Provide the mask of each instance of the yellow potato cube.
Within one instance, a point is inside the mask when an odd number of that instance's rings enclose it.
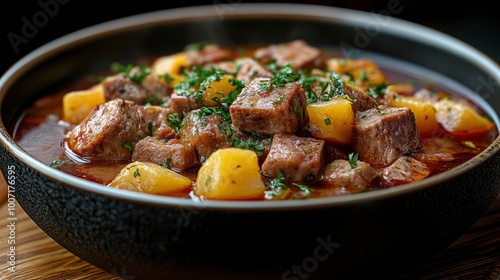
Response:
[[[171,55],[159,57],[153,62],[151,68],[151,72],[160,75],[167,73],[174,77],[181,74],[183,69],[189,66],[187,56],[185,52],[176,53]]]
[[[202,101],[206,106],[215,107],[220,105],[214,101],[215,96],[221,100],[224,96],[228,96],[229,94],[235,87],[231,82],[232,76],[230,75],[224,75],[219,81],[214,81],[209,84],[206,89],[203,95]]]
[[[105,103],[105,99],[103,89],[101,84],[98,85],[86,90],[73,91],[65,94],[63,97],[63,120],[72,124],[77,124],[81,122],[91,111],[95,107],[101,104]]]
[[[352,59],[336,58],[332,58],[327,61],[327,66],[328,70],[336,72],[340,74],[350,74],[357,84],[364,84],[368,82],[372,84],[381,84],[386,82],[386,79],[382,72],[378,67],[375,62],[367,59]]]
[[[328,101],[312,103],[307,105],[307,111],[309,118],[309,131],[314,138],[325,140],[327,142],[338,144],[348,144],[353,140],[354,134],[354,124],[355,116],[352,107],[351,101],[342,97],[338,97]]]
[[[437,111],[436,116],[437,121],[448,131],[454,133],[467,133],[465,134],[481,133],[489,131],[494,125],[492,122],[481,115],[469,105],[447,98],[443,98],[434,105]]]
[[[440,127],[436,119],[436,111],[433,105],[429,102],[415,97],[407,96],[403,96],[393,93],[387,100],[389,106],[394,107],[408,107],[413,112],[415,117],[418,130],[422,134],[427,134],[433,132]]]
[[[180,195],[185,194],[191,190],[192,186],[192,182],[190,179],[171,170],[152,163],[134,161],[125,166],[120,172],[108,185],[108,186],[121,189],[145,193],[151,194],[170,195]]]
[[[210,155],[198,172],[194,194],[202,198],[221,200],[245,200],[260,199],[264,197],[265,186],[261,177],[257,154],[253,151],[239,148],[226,148],[218,150]]]

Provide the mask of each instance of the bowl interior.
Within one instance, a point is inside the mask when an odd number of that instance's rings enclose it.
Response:
[[[242,5],[221,15],[210,6],[161,11],[110,22],[76,32],[53,42],[31,53],[14,66],[2,77],[0,99],[2,125],[6,128],[12,127],[21,109],[38,96],[55,91],[62,85],[94,73],[106,71],[113,62],[130,63],[143,58],[177,52],[190,42],[211,41],[224,45],[236,45],[260,43],[276,43],[298,39],[304,39],[312,45],[334,48],[343,56],[351,58],[370,57],[382,63],[397,64],[401,71],[408,71],[434,82],[445,79],[448,86],[476,102],[500,126],[498,115],[500,111],[500,71],[497,65],[479,52],[459,41],[436,31],[391,17],[341,9],[302,5],[256,4]],[[90,191],[135,200],[131,197],[61,173],[35,161],[18,148],[4,129],[2,141],[17,156],[44,173]],[[290,205],[320,205],[324,203],[350,203],[356,200],[394,195],[417,188],[422,188],[445,180],[451,175],[446,172],[432,179],[391,190],[376,191],[342,198],[326,199],[321,202],[286,202]],[[180,201],[142,195],[143,202],[163,203]],[[226,202],[210,202],[216,207],[226,207]],[[243,203],[236,207],[255,207]],[[271,202],[264,207],[275,207]],[[496,147],[490,154],[498,152]]]

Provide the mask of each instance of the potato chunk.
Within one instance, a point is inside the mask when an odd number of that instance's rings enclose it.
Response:
[[[309,104],[307,106],[307,111],[309,118],[309,131],[314,138],[325,140],[327,142],[338,144],[349,144],[353,139],[353,131],[355,115],[352,109],[352,105],[349,100],[342,97],[338,97],[328,101]]]
[[[184,195],[189,192],[192,186],[192,181],[188,178],[173,171],[153,163],[135,161],[126,165],[108,186],[121,189],[152,194],[157,194],[174,196],[179,195]]]
[[[209,199],[228,200],[242,200],[261,199],[264,195],[265,187],[260,174],[257,154],[253,151],[237,148],[225,148],[216,151],[207,159],[199,171],[194,192],[197,196]]]
[[[171,75],[180,75],[183,69],[189,66],[187,56],[185,52],[181,52],[166,56],[158,57],[153,63],[151,69],[152,72],[159,75],[167,73]]]
[[[213,99],[217,97],[217,98],[221,99],[225,96],[228,96],[231,91],[235,88],[231,81],[234,78],[230,75],[223,75],[220,80],[211,82],[207,87],[203,95],[202,99],[202,103],[206,106],[215,107],[220,105]]]
[[[449,132],[456,134],[480,134],[488,131],[495,125],[490,121],[482,116],[470,106],[464,103],[461,103],[455,100],[445,98],[437,102],[435,105],[437,111],[436,116],[438,122]]]
[[[65,94],[63,97],[63,120],[72,124],[77,124],[81,122],[96,106],[105,103],[105,99],[102,85],[99,84],[86,90],[73,91]]]

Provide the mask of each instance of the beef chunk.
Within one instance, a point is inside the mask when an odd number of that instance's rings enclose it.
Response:
[[[354,101],[352,104],[353,111],[363,111],[374,108],[376,105],[377,107],[377,102],[371,97],[363,90],[362,89],[345,84],[343,90],[344,94],[349,96]]]
[[[142,103],[147,103],[157,105],[164,103],[170,95],[172,91],[172,88],[168,86],[165,80],[161,78],[156,75],[147,75],[142,82],[142,87],[146,90],[147,94],[147,99]]]
[[[276,65],[281,67],[290,64],[294,70],[302,68],[325,68],[325,61],[320,50],[317,48],[309,46],[305,40],[295,40],[290,42],[278,44],[273,44],[256,50],[254,57],[263,63],[267,63],[276,60]]]
[[[122,99],[132,101],[136,103],[141,104],[147,99],[148,95],[145,89],[141,86],[129,80],[122,75],[115,75],[107,78],[102,82],[105,100],[108,101],[115,99]]]
[[[300,137],[295,135],[278,133],[273,138],[271,148],[267,157],[262,166],[262,170],[263,174],[269,177],[277,178],[281,171],[286,180],[290,180],[294,182],[309,181],[317,179],[323,163],[323,153],[324,141],[312,138]]]
[[[255,60],[251,58],[248,58],[242,61],[238,72],[236,78],[246,84],[247,84],[256,78],[271,78],[273,75],[270,71]]]
[[[338,188],[341,188],[348,192],[355,192],[364,191],[378,175],[378,170],[374,168],[367,163],[359,160],[356,163],[353,167],[348,160],[338,159],[330,163],[325,166],[320,177],[320,183]]]
[[[222,127],[230,125],[225,119],[220,116],[215,114],[203,115],[200,109],[191,111],[184,119],[183,125],[178,134],[181,141],[189,143],[195,150],[199,159],[204,158],[208,158],[212,153],[221,148],[231,147],[232,145],[231,137],[227,135],[228,132],[223,131]]]
[[[189,112],[195,109],[197,109],[201,108],[201,104],[200,103],[195,101],[192,96],[187,96],[179,95],[174,92],[171,96],[170,100],[169,101],[169,105],[173,112],[177,113],[179,116],[183,116],[184,114]]]
[[[374,165],[378,165],[387,166],[403,155],[407,154],[414,151],[420,150],[422,146],[418,129],[417,128],[414,115],[410,109],[405,107],[402,108],[381,107],[377,108],[373,108],[363,112],[357,112],[355,122],[355,137],[353,145],[353,150],[359,154],[359,159]]]
[[[187,169],[194,166],[198,163],[195,151],[190,145],[177,139],[171,139],[167,141],[162,141],[149,136],[137,142],[133,150],[132,157],[132,161],[150,162],[158,164],[170,164],[170,167],[182,170]]]
[[[167,125],[166,121],[166,117],[172,114],[172,110],[169,108],[164,108],[166,107],[147,105],[149,106],[144,106],[145,118],[148,125],[148,129],[152,132],[156,131],[157,130],[161,127]]]
[[[167,86],[165,81],[154,75],[148,75],[142,80],[141,84],[138,84],[121,74],[110,76],[103,81],[103,88],[106,101],[112,100],[117,98],[132,101],[138,104],[143,104],[147,103],[157,105],[166,101],[171,92],[171,88]]]
[[[202,48],[188,50],[186,53],[189,66],[190,65],[199,65],[197,66],[203,65],[207,63],[213,63],[231,59],[231,53],[227,50],[216,44],[210,44],[200,47]]]
[[[301,86],[297,83],[288,83],[282,88],[270,85],[270,79],[266,78],[257,78],[244,88],[240,94],[230,107],[230,112],[234,126],[244,131],[250,132],[254,132],[266,135],[272,135],[278,133],[285,133],[292,134],[300,127],[307,123],[306,96]]]
[[[387,186],[394,186],[414,182],[419,181],[427,177],[430,173],[429,167],[423,163],[411,157],[407,156],[402,156],[389,166],[383,169],[382,174],[382,183]]]
[[[120,99],[115,99],[98,106],[90,113],[84,121],[78,125],[67,134],[66,139],[69,148],[75,153],[81,156],[86,157],[113,160],[130,160],[133,146],[141,139],[148,135],[148,130],[143,107],[134,103]]]

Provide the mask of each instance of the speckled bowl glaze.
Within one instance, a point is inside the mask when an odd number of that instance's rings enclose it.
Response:
[[[25,57],[4,74],[0,81],[0,159],[1,172],[7,177],[7,169],[14,167],[16,172],[15,193],[17,201],[38,226],[57,242],[83,260],[127,279],[223,279],[333,279],[346,277],[386,275],[424,260],[441,251],[467,230],[486,210],[500,191],[500,140],[496,139],[492,145],[472,160],[443,174],[400,187],[340,197],[291,201],[261,202],[196,201],[134,193],[112,189],[65,174],[34,159],[17,145],[6,128],[11,127],[19,110],[40,92],[57,84],[105,69],[114,61],[129,61],[147,56],[177,51],[188,43],[209,40],[222,44],[271,43],[301,38],[314,45],[339,46],[344,54],[356,56],[375,54],[411,64],[449,78],[471,92],[467,97],[478,103],[499,127],[500,97],[500,69],[492,60],[466,44],[436,31],[391,17],[328,7],[281,4],[241,4],[231,9],[220,10],[210,6],[161,11],[113,21],[76,32],[43,46]]]

